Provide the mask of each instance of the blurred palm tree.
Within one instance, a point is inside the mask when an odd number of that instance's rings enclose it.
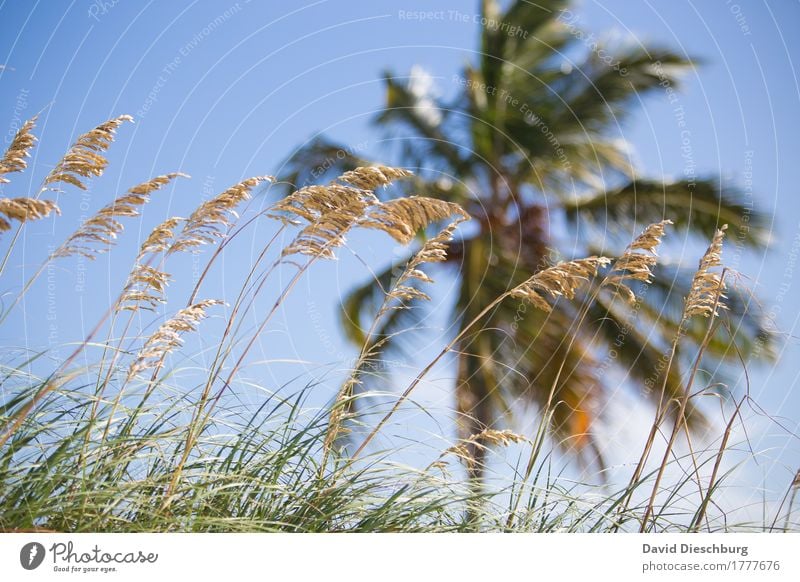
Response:
[[[694,64],[674,52],[637,43],[606,45],[576,28],[564,0],[514,1],[504,10],[495,0],[484,0],[480,6],[480,51],[477,60],[452,79],[459,89],[454,99],[445,101],[434,92],[431,79],[417,67],[406,78],[385,73],[386,104],[373,121],[398,148],[399,163],[417,172],[409,187],[417,192],[459,203],[475,218],[449,250],[449,263],[460,286],[450,318],[463,326],[496,297],[554,260],[578,258],[592,254],[616,255],[646,224],[669,218],[681,234],[681,245],[692,241],[706,245],[717,227],[727,222],[735,246],[757,248],[767,244],[767,217],[751,208],[742,193],[713,178],[664,181],[643,178],[636,173],[620,129],[640,99],[651,95],[664,99],[679,87],[680,76]],[[574,321],[581,301],[557,301],[550,315],[509,301],[497,307],[482,327],[458,345],[455,393],[463,436],[503,423],[520,400],[542,407],[555,383],[556,406],[550,425],[551,432],[565,448],[600,456],[592,426],[611,389],[626,383],[655,398],[663,381],[661,360],[676,330],[701,246],[697,244],[691,267],[662,261],[653,284],[639,288],[636,306],[600,295],[579,330]],[[772,339],[746,292],[730,289],[728,325],[719,327],[705,355],[705,366],[723,366],[749,354],[769,355]],[[329,138],[318,137],[289,158],[286,179],[296,185],[308,184],[368,163]],[[391,266],[353,291],[344,299],[344,329],[358,346],[365,341],[363,326],[376,312],[395,266]],[[429,315],[423,305],[394,312],[374,337],[383,354],[404,347],[395,334],[418,325]],[[666,387],[671,396],[680,392],[683,371],[703,336],[706,323],[699,320],[689,328],[679,354],[686,354],[670,368]],[[694,408],[688,412],[690,425],[702,425],[702,414]],[[473,451],[481,462],[483,448]]]

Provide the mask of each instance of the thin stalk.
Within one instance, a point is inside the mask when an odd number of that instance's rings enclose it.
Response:
[[[667,443],[666,449],[655,480],[649,501],[642,519],[640,531],[644,533],[649,518],[653,510],[659,486],[665,472],[672,449],[682,426],[685,421],[685,414],[691,394],[691,389],[703,355],[710,339],[715,319],[715,314],[719,303],[726,270],[723,270],[716,292],[716,297],[704,338],[700,345],[699,349],[680,402],[673,428]]]
[[[458,335],[442,349],[439,353],[415,378],[397,400],[390,410],[372,430],[352,455],[348,465],[353,462],[394,414],[428,372],[461,340],[468,331],[503,300],[509,296],[513,290],[509,290],[498,297],[488,305],[466,325]]]

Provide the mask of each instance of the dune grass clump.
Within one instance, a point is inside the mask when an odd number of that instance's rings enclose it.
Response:
[[[446,261],[459,228],[471,218],[460,205],[421,195],[383,200],[379,190],[414,177],[408,170],[377,165],[352,168],[328,184],[302,187],[250,218],[247,204],[258,189],[267,188],[275,179],[265,175],[245,179],[199,205],[187,218],[167,217],[144,238],[124,285],[93,330],[70,347],[69,355],[51,365],[42,356],[6,355],[0,410],[0,531],[364,531],[675,531],[728,529],[723,514],[709,515],[736,414],[723,429],[720,448],[676,452],[678,437],[690,434],[685,414],[697,396],[693,384],[702,353],[678,400],[667,399],[665,383],[650,433],[629,483],[621,488],[589,482],[568,485],[551,475],[552,455],[546,447],[557,399],[555,387],[565,363],[553,361],[558,373],[534,435],[487,427],[452,443],[445,434],[433,460],[422,467],[401,466],[394,458],[395,450],[376,448],[375,443],[432,369],[469,335],[480,331],[490,313],[505,301],[522,300],[548,315],[558,301],[578,302],[576,329],[587,319],[590,307],[606,292],[635,304],[634,283],[651,283],[669,219],[648,225],[618,258],[592,256],[553,262],[480,307],[475,317],[425,363],[387,405],[358,411],[356,390],[386,341],[377,333],[382,321],[429,299],[424,286],[434,284],[429,266]],[[300,389],[248,386],[260,397],[258,406],[244,406],[238,392],[249,385],[237,381],[253,347],[300,280],[319,260],[333,260],[355,229],[380,231],[401,245],[417,245],[387,287],[353,365],[332,391],[322,377],[308,376]],[[20,223],[57,214],[56,205],[39,197],[56,184],[87,189],[86,179],[102,176],[118,129],[133,118],[122,115],[81,136],[43,181],[41,191],[28,198],[0,198],[0,214]],[[125,234],[122,219],[138,218],[152,194],[186,175],[176,171],[147,180],[103,207],[47,256],[44,263],[106,252]],[[230,297],[202,299],[203,281],[234,239],[265,216],[279,233],[265,240],[247,274]],[[723,225],[702,258],[683,308],[682,323],[701,316],[712,330],[724,308],[726,271],[722,268]],[[215,246],[191,292],[176,310],[167,292],[173,260]],[[222,321],[219,336],[203,335],[212,356],[200,374],[183,374],[178,362],[187,340],[210,316]],[[26,170],[35,119],[23,125],[0,163],[0,177]],[[475,486],[490,470],[487,460],[515,454],[518,461],[504,484],[496,488]],[[668,434],[661,462],[648,464],[658,433]],[[42,266],[7,306],[3,322],[44,270]],[[329,390],[329,404],[321,409],[306,405],[312,393]],[[668,468],[688,466],[676,482],[665,483]],[[791,502],[782,508],[786,530],[794,527]],[[271,309],[258,311],[258,299],[275,292]],[[294,272],[282,287],[276,274],[287,268]],[[281,249],[278,234],[296,231]],[[0,231],[12,228],[0,216]],[[5,265],[17,238],[9,242]],[[257,326],[242,325],[255,315]],[[675,337],[671,359],[682,338]]]

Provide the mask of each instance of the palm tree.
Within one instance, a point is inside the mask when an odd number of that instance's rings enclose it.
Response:
[[[766,217],[750,207],[740,191],[722,185],[715,178],[661,181],[638,176],[624,142],[613,135],[630,114],[632,101],[678,89],[680,77],[694,63],[668,50],[635,44],[613,48],[598,44],[565,19],[568,1],[514,1],[504,11],[495,0],[481,1],[480,57],[457,77],[458,96],[447,103],[429,90],[430,82],[418,68],[405,78],[385,73],[386,104],[373,121],[398,147],[399,163],[414,170],[413,191],[461,204],[474,217],[462,238],[450,246],[449,263],[460,287],[451,318],[463,326],[493,299],[555,259],[569,259],[600,253],[614,257],[646,224],[670,218],[685,242],[707,242],[721,224],[727,223],[737,245],[758,249],[766,243]],[[507,301],[497,307],[478,332],[467,335],[457,349],[456,403],[462,434],[470,435],[504,421],[520,398],[541,408],[555,383],[555,407],[549,429],[565,448],[599,454],[592,426],[614,375],[612,368],[654,397],[663,380],[660,361],[677,329],[683,298],[687,295],[694,268],[667,263],[660,266],[652,285],[638,289],[639,300],[634,306],[599,295],[580,328],[575,323],[581,301],[558,301],[549,314]],[[769,355],[772,339],[745,292],[730,289],[728,325],[717,329],[703,363],[712,367],[737,361],[741,354]],[[318,137],[289,158],[287,181],[303,185],[367,163],[327,137]],[[392,277],[393,264],[379,275],[351,292],[344,302],[344,326],[349,337],[359,346],[365,339],[362,330]],[[374,337],[383,351],[401,348],[394,333],[420,323],[428,314],[419,306],[397,311]],[[690,358],[703,336],[704,322],[689,327],[680,352]],[[668,370],[667,391],[678,395],[687,360],[681,358]],[[700,426],[703,414],[694,409],[687,412],[689,425]],[[482,447],[474,451],[480,462]]]

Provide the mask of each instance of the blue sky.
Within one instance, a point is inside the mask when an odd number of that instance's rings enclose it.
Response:
[[[120,130],[107,175],[93,182],[89,195],[71,189],[59,197],[64,216],[27,227],[13,258],[2,290],[15,290],[46,253],[46,245],[62,240],[82,218],[131,186],[157,174],[179,170],[193,177],[155,196],[140,223],[130,223],[119,247],[90,266],[65,261],[49,272],[0,332],[5,345],[52,348],[80,338],[119,289],[138,243],[152,226],[171,214],[186,215],[201,200],[248,176],[277,173],[289,152],[322,132],[378,160],[387,154],[368,119],[384,103],[380,75],[387,68],[401,75],[420,64],[432,75],[445,96],[455,91],[451,76],[475,57],[480,24],[472,18],[477,2],[437,2],[445,17],[420,21],[407,14],[432,9],[423,1],[213,2],[74,1],[70,2],[0,2],[0,110],[0,130],[6,143],[20,121],[42,111],[36,135],[41,139],[29,171],[3,188],[4,196],[26,196],[79,133],[110,117],[129,112],[137,122]],[[795,334],[800,307],[794,278],[800,230],[800,166],[795,159],[800,147],[800,85],[794,65],[800,53],[800,43],[790,26],[800,18],[799,2],[583,1],[575,4],[576,25],[618,41],[638,39],[698,57],[702,64],[686,81],[679,99],[690,129],[693,160],[700,175],[718,174],[740,186],[752,175],[752,189],[759,208],[775,213],[773,248],[767,254],[745,256],[737,267],[753,279],[768,310],[786,335]],[[337,298],[369,275],[358,259],[378,268],[398,250],[381,238],[355,236],[352,245],[360,257],[346,254],[338,263],[319,266],[305,281],[260,346],[263,359],[303,359],[308,369],[339,365],[352,355],[337,332]],[[632,121],[621,127],[621,135],[631,143],[644,174],[659,177],[681,176],[686,164],[681,148],[683,138],[668,100],[656,97],[637,104]],[[776,366],[752,369],[752,392],[762,406],[796,430],[799,410],[797,341],[789,339]],[[800,465],[799,442],[757,417],[756,449],[770,449],[767,462],[756,469],[778,491]],[[207,287],[207,294],[221,293],[244,272],[273,225],[265,222],[252,231]],[[178,265],[170,296],[185,296],[196,262]],[[264,373],[276,380],[292,376],[295,364],[277,364]],[[446,303],[449,282],[444,281],[433,299]],[[440,394],[431,400],[446,406]]]

